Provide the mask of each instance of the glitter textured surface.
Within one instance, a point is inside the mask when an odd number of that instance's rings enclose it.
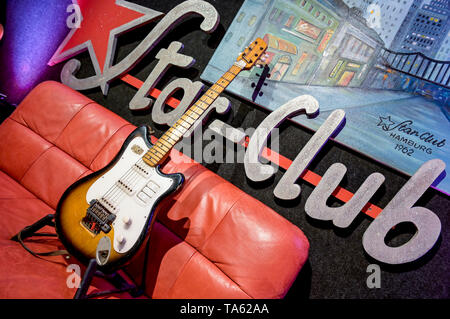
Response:
[[[47,66],[48,61],[62,40],[69,30],[66,25],[66,20],[70,13],[66,13],[67,6],[73,2],[69,0],[44,0],[38,1],[17,0],[6,2],[6,18],[4,35],[2,40],[0,54],[0,67],[3,75],[9,74],[0,78],[0,92],[8,93],[9,101],[17,103],[37,84],[50,77],[54,78],[53,73],[55,69]]]

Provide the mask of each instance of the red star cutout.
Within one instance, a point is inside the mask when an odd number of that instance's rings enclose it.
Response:
[[[48,64],[53,65],[88,49],[97,74],[102,74],[105,68],[110,67],[114,58],[116,37],[128,30],[139,26],[159,17],[162,13],[122,0],[73,0],[74,4],[79,6],[82,18],[80,27],[72,29],[51,59]]]

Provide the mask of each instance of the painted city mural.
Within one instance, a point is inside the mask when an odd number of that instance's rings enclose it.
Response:
[[[304,94],[310,94],[320,102],[320,112],[314,119],[302,115],[294,117],[292,121],[316,131],[334,109],[340,108],[346,111],[346,125],[336,137],[336,141],[411,176],[424,162],[434,158],[441,158],[450,168],[450,103],[449,99],[450,59],[450,40],[449,0],[377,0],[246,0],[242,6],[202,75],[202,79],[214,83],[234,61],[234,56],[243,50],[256,37],[262,37],[268,45],[267,58],[260,68],[244,71],[230,86],[229,91],[269,110],[274,110],[292,98]],[[450,194],[450,177],[442,176],[433,186],[446,194]]]

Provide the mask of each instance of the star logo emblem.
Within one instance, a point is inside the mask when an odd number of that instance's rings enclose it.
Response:
[[[48,63],[49,65],[53,65],[65,60],[86,50],[88,51],[97,75],[103,74],[104,70],[112,66],[114,58],[117,37],[127,31],[135,28],[161,17],[163,13],[123,0],[72,0],[74,5],[79,6],[81,15],[81,23],[79,28],[72,28]],[[105,94],[106,88],[102,88]]]
[[[381,117],[381,116],[379,117],[380,121],[377,125],[377,126],[381,126],[384,131],[388,131],[392,128],[390,127],[396,123],[391,120],[390,116],[385,117]]]

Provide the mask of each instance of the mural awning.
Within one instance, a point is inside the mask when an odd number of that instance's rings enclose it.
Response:
[[[297,49],[296,45],[291,42],[288,41],[275,36],[271,34],[267,34],[264,36],[264,40],[268,45],[268,47],[292,54],[297,54]]]

